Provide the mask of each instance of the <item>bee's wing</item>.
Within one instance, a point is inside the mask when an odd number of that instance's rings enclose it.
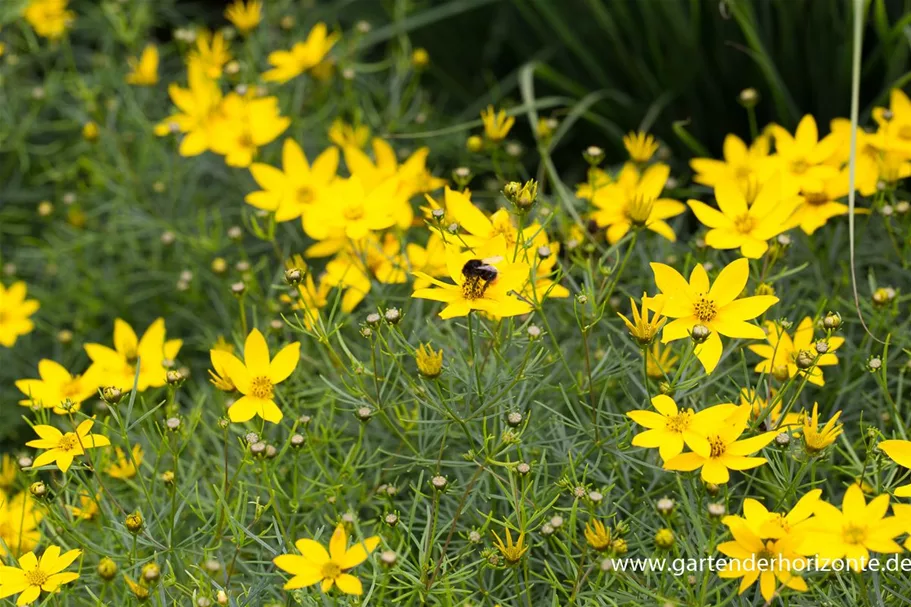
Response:
[[[490,257],[481,260],[483,264],[488,265],[494,265],[504,260],[504,256],[496,256]]]

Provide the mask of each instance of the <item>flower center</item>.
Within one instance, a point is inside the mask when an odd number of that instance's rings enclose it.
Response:
[[[704,323],[712,321],[715,317],[717,313],[717,309],[715,303],[710,299],[703,295],[694,303],[694,314],[700,321]]]
[[[57,448],[64,451],[71,451],[75,449],[79,443],[77,436],[73,432],[68,432],[61,437],[58,441]]]
[[[237,143],[240,148],[249,149],[255,149],[256,147],[252,137],[252,134],[248,132],[243,132],[238,138]]]
[[[745,213],[734,220],[736,230],[742,234],[749,234],[756,227],[756,221],[749,213]]]
[[[463,298],[470,301],[482,298],[490,282],[478,276],[467,276],[462,286],[462,294]]]
[[[685,431],[689,428],[690,422],[693,415],[693,410],[687,410],[678,413],[677,415],[667,418],[666,425],[666,430],[675,433],[681,433]]]
[[[345,219],[349,221],[354,221],[362,219],[366,213],[363,205],[359,203],[350,203],[344,207],[343,214]]]
[[[804,192],[803,196],[806,202],[811,205],[816,206],[822,205],[828,201],[828,197],[825,192]]]
[[[720,457],[724,455],[726,450],[726,444],[721,437],[716,435],[707,438],[710,445],[710,458],[716,458]]]
[[[864,527],[852,524],[848,524],[843,529],[842,536],[845,543],[854,545],[863,544],[867,535],[867,529]]]
[[[38,567],[25,573],[25,581],[30,586],[42,586],[48,581],[49,575]]]
[[[775,525],[782,529],[783,531],[787,532],[790,530],[790,526],[786,519],[785,515],[778,513],[774,513],[770,515],[770,522]]]
[[[796,174],[802,174],[806,172],[809,168],[809,163],[803,158],[792,161],[790,167],[792,172]]]
[[[273,396],[273,384],[270,378],[266,376],[257,376],[252,379],[251,384],[251,393],[255,398],[267,400],[271,400]]]
[[[303,186],[297,190],[296,195],[296,199],[299,205],[308,205],[314,202],[315,196],[314,190],[308,186]]]
[[[339,565],[332,561],[328,561],[322,566],[321,570],[321,574],[324,579],[334,579],[338,577],[341,573],[341,569]]]
[[[737,166],[734,170],[735,176],[738,180],[747,180],[752,174],[752,170],[749,164],[742,164]]]

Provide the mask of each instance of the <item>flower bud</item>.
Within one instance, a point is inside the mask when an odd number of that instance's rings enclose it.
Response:
[[[99,577],[106,581],[112,580],[117,575],[118,568],[115,562],[111,559],[107,557],[103,557],[98,563],[97,570]]]
[[[143,530],[145,522],[141,513],[137,510],[127,516],[125,520],[125,525],[128,530],[135,535],[140,533]]]
[[[693,328],[691,332],[691,337],[696,344],[700,344],[705,342],[711,334],[711,330],[706,326],[701,324],[696,324]]]

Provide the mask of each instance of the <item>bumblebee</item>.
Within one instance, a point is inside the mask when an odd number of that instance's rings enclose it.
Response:
[[[486,288],[496,280],[498,276],[498,270],[493,264],[503,258],[497,257],[498,258],[478,259],[471,259],[466,262],[462,269],[462,273],[465,278],[465,283],[464,285],[473,297],[482,297]]]

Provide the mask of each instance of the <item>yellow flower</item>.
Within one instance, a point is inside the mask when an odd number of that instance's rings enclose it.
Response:
[[[653,135],[647,133],[641,132],[631,132],[623,137],[623,143],[632,161],[641,164],[647,163],[658,149],[659,145]]]
[[[372,143],[375,162],[358,146],[343,147],[346,164],[351,175],[362,179],[367,189],[372,189],[393,178],[398,184],[397,194],[405,201],[416,194],[435,190],[445,185],[446,180],[432,176],[426,167],[429,148],[422,147],[414,151],[400,166],[394,148],[382,138],[373,138]],[[405,230],[412,225],[413,213],[410,205],[403,204],[397,214],[397,224]]]
[[[448,275],[445,253],[446,249],[444,240],[438,232],[432,232],[425,248],[415,243],[408,243],[405,248],[409,267],[432,277],[437,278]],[[417,279],[414,283],[414,289],[429,287],[431,283],[424,279]]]
[[[817,554],[822,559],[835,560],[845,558],[849,559],[849,564],[854,571],[861,571],[869,559],[869,552],[894,553],[902,552],[902,547],[894,541],[895,537],[904,533],[907,523],[902,517],[886,516],[889,506],[889,496],[885,494],[876,497],[867,504],[861,488],[853,482],[847,489],[843,498],[841,510],[825,501],[819,501],[816,506],[814,519],[800,548],[803,554]]]
[[[429,343],[420,345],[415,354],[415,359],[419,373],[425,377],[432,379],[437,377],[442,373],[443,352],[442,348],[436,353]]]
[[[158,83],[158,79],[159,51],[155,45],[150,44],[145,46],[141,55],[138,60],[134,57],[129,57],[127,61],[131,70],[126,77],[126,83],[138,86],[152,86]]]
[[[79,578],[79,573],[62,571],[68,567],[83,553],[77,548],[62,554],[59,546],[49,545],[39,560],[31,551],[18,558],[18,566],[8,566],[0,567],[0,598],[6,598],[19,593],[16,603],[17,606],[29,605],[37,600],[43,591],[49,593],[57,592],[62,585],[67,584]]]
[[[210,360],[213,368],[208,371],[210,378],[210,382],[218,389],[225,392],[234,392],[236,388],[228,375],[225,363],[226,358],[233,355],[233,349],[227,350],[220,348],[216,344],[216,347],[210,350]]]
[[[672,349],[661,345],[659,341],[655,341],[647,353],[646,372],[648,376],[653,379],[665,379],[667,375],[675,366],[679,359],[679,357],[673,353]]]
[[[346,572],[364,562],[381,541],[376,535],[347,548],[348,537],[343,525],[339,523],[330,540],[328,553],[322,545],[312,539],[298,539],[295,545],[301,554],[282,554],[273,559],[274,565],[294,576],[284,585],[284,589],[289,590],[307,587],[320,582],[322,592],[327,592],[335,585],[344,593],[354,595],[363,595],[362,584],[358,578]]]
[[[528,550],[530,548],[524,544],[525,536],[524,532],[520,532],[518,537],[514,544],[509,527],[504,527],[506,538],[505,544],[496,531],[491,531],[496,539],[495,547],[509,564],[513,565],[519,562]]]
[[[115,479],[126,480],[132,478],[136,475],[144,457],[144,452],[140,444],[134,444],[131,451],[131,456],[127,456],[119,447],[115,447],[115,461],[106,466],[105,471],[108,475]]]
[[[522,292],[524,283],[528,280],[529,268],[525,262],[509,262],[501,258],[478,258],[473,252],[459,253],[453,247],[446,250],[446,258],[449,275],[455,284],[446,283],[421,272],[414,272],[415,277],[429,281],[434,287],[415,289],[411,297],[443,302],[447,304],[439,314],[440,318],[446,319],[467,315],[473,310],[479,310],[497,318],[514,316],[530,312],[532,308],[529,304],[513,296],[511,292]]]
[[[332,288],[328,281],[322,278],[317,286],[312,273],[308,271],[303,281],[297,286],[298,292],[298,299],[292,302],[291,309],[302,313],[304,317],[303,324],[306,329],[311,330],[318,324],[320,312],[328,303],[328,295]]]
[[[889,458],[899,465],[905,468],[911,468],[911,441],[903,440],[886,440],[879,443],[879,449],[883,451]],[[894,493],[896,497],[911,497],[911,484],[907,484],[894,489]]]
[[[820,430],[818,415],[818,403],[813,403],[812,415],[807,415],[805,411],[802,415],[802,434],[804,441],[805,448],[809,453],[814,454],[819,453],[827,447],[834,443],[838,436],[842,434],[843,428],[842,424],[837,424],[841,411],[836,412],[824,426]]]
[[[241,0],[235,0],[233,4],[229,5],[224,12],[225,18],[233,24],[241,34],[246,36],[248,34],[259,25],[262,19],[262,12],[263,4],[261,0],[248,0],[246,4]]]
[[[655,304],[654,315],[651,321],[649,319],[649,301],[644,293],[641,308],[641,314],[634,301],[631,297],[630,302],[633,318],[632,322],[625,316],[617,311],[617,315],[623,320],[627,327],[631,336],[643,347],[649,346],[667,321],[665,317],[661,316],[661,307],[660,302],[652,302]]]
[[[9,348],[13,346],[19,337],[30,333],[34,328],[33,322],[30,318],[40,307],[39,301],[26,299],[27,289],[25,282],[14,282],[7,290],[0,282],[0,346]]]
[[[658,448],[662,460],[666,461],[681,454],[685,445],[694,451],[705,451],[709,446],[705,437],[705,428],[711,427],[724,420],[738,409],[735,405],[728,403],[712,406],[697,413],[691,407],[680,411],[675,401],[668,395],[657,395],[651,399],[651,403],[657,412],[645,410],[628,411],[627,416],[647,430],[636,435],[630,443],[634,446],[648,448]]]
[[[223,68],[232,58],[228,43],[221,32],[213,34],[206,30],[200,30],[196,39],[196,46],[190,53],[188,63],[190,69],[198,68],[210,79],[215,80],[221,77]]]
[[[749,273],[749,261],[742,257],[721,270],[711,287],[706,270],[700,263],[694,267],[688,283],[675,269],[660,263],[651,263],[657,286],[667,300],[662,311],[665,316],[676,319],[664,326],[662,337],[663,344],[688,337],[696,325],[707,327],[711,332],[706,341],[697,345],[695,353],[708,374],[714,370],[722,354],[722,343],[719,335],[733,338],[764,339],[766,335],[761,328],[746,322],[762,314],[779,299],[774,296],[758,296],[738,298],[747,284]]]
[[[816,122],[812,115],[806,115],[800,122],[793,136],[781,126],[773,125],[771,131],[775,140],[776,153],[785,183],[785,187],[799,188],[811,191],[820,191],[825,181],[837,174],[837,169],[824,163],[834,152],[839,143],[838,137],[831,135],[820,141]]]
[[[291,138],[284,140],[282,158],[282,170],[263,163],[253,163],[250,167],[251,174],[262,190],[250,193],[246,196],[245,201],[252,206],[269,211],[273,211],[277,222],[289,221],[302,216],[310,209],[325,203],[325,198],[330,186],[335,179],[339,161],[339,150],[334,147],[328,148],[318,156],[311,166],[306,156],[298,143]]]
[[[259,148],[271,142],[281,135],[290,126],[290,118],[281,116],[277,98],[273,96],[258,98],[231,93],[224,98],[211,126],[211,149],[218,154],[224,155],[226,164],[237,167],[249,167]]]
[[[837,336],[828,337],[823,340],[827,348],[825,353],[819,354],[816,348],[818,341],[814,339],[814,323],[810,317],[805,317],[800,323],[792,338],[782,326],[771,321],[765,323],[767,344],[750,345],[748,349],[765,359],[756,364],[755,371],[771,375],[782,382],[799,374],[805,374],[810,383],[820,386],[824,385],[823,370],[819,367],[835,365],[839,362],[835,352],[844,342],[844,338]],[[812,361],[812,366],[805,368],[798,367],[797,359],[803,353],[802,359]]]
[[[411,62],[414,67],[418,69],[424,69],[430,62],[430,57],[428,51],[424,48],[417,48],[412,51]]]
[[[137,391],[142,392],[149,388],[163,387],[167,382],[165,363],[175,359],[183,343],[180,339],[166,340],[166,330],[164,318],[158,318],[150,325],[140,340],[129,324],[118,318],[114,324],[114,349],[95,343],[85,344],[85,351],[94,364],[86,374],[99,374],[105,386],[113,386],[124,392],[132,390],[135,382]],[[137,379],[137,364],[139,370]]]
[[[362,149],[366,145],[370,135],[370,128],[366,125],[361,124],[357,125],[353,125],[346,122],[340,118],[336,118],[331,124],[328,134],[330,141],[341,148],[354,147]]]
[[[613,178],[609,173],[602,169],[595,167],[591,167],[588,172],[588,180],[584,183],[577,185],[576,196],[581,199],[592,200],[598,191],[613,182]]]
[[[848,205],[837,201],[847,195],[849,191],[849,176],[847,171],[843,171],[819,182],[819,188],[804,188],[800,198],[800,203],[790,218],[789,225],[798,226],[807,234],[812,234],[819,228],[826,224],[830,218],[848,214],[849,210]],[[868,209],[855,209],[855,213],[867,213]]]
[[[884,151],[896,152],[906,157],[911,156],[911,101],[901,88],[893,88],[890,92],[890,104],[888,109],[879,107],[875,108],[872,115],[878,126],[878,136],[879,148]]]
[[[797,573],[791,573],[791,564],[796,565],[799,571],[806,568],[806,562],[796,550],[797,545],[793,538],[787,537],[763,541],[748,525],[740,522],[731,522],[728,526],[734,539],[718,545],[718,551],[730,558],[718,572],[720,578],[742,578],[737,593],[741,594],[759,580],[760,592],[768,605],[772,601],[780,585],[799,592],[804,592],[808,590],[805,580]]]
[[[734,181],[743,192],[754,183],[764,183],[773,169],[774,161],[769,160],[770,142],[767,136],[759,136],[748,149],[744,141],[735,135],[727,134],[723,144],[723,160],[707,158],[697,158],[690,160],[690,166],[696,174],[693,179],[697,183],[713,187],[724,181]]]
[[[605,551],[610,548],[612,539],[610,531],[603,523],[596,519],[592,519],[585,525],[584,534],[589,545],[597,551]]]
[[[19,467],[16,461],[8,454],[3,454],[0,460],[0,491],[9,489],[14,485],[18,475]],[[0,497],[2,497],[2,493],[0,493]]]
[[[26,379],[16,381],[15,385],[28,398],[19,401],[19,405],[52,408],[55,414],[66,414],[79,409],[82,402],[95,394],[100,384],[97,370],[83,375],[72,376],[63,366],[56,362],[48,359],[42,359],[39,363],[38,368],[40,379]]]
[[[517,227],[513,222],[512,215],[505,209],[499,209],[489,217],[471,202],[470,192],[453,190],[447,186],[444,191],[444,203],[446,214],[446,221],[457,223],[466,234],[459,235],[458,242],[471,249],[486,248],[499,239],[503,241],[503,247],[511,256],[517,245],[519,236]],[[525,227],[524,234],[529,236],[543,230],[537,222]],[[453,239],[445,234],[440,234],[445,238]]]
[[[288,378],[296,367],[300,359],[300,341],[290,344],[279,351],[271,361],[267,342],[258,329],[253,329],[246,339],[244,349],[244,363],[232,354],[223,353],[221,364],[231,381],[243,396],[229,407],[228,414],[231,421],[236,423],[248,421],[256,416],[273,423],[279,423],[284,416],[274,401],[274,387]]]
[[[764,419],[768,428],[781,430],[801,426],[803,421],[800,413],[790,412],[782,418],[783,403],[779,400],[770,408],[769,402],[754,389],[750,388],[742,388],[740,392],[740,405],[748,404],[751,408],[751,419],[756,420]],[[776,390],[771,389],[771,397],[775,398]]]
[[[607,229],[607,239],[612,245],[618,241],[632,228],[647,228],[674,242],[677,236],[665,220],[683,213],[687,209],[684,204],[675,200],[659,197],[669,177],[670,169],[668,165],[659,163],[649,167],[640,175],[632,164],[624,168],[622,178],[597,190],[593,195],[592,202],[596,209],[591,216],[598,226]]]
[[[67,10],[68,0],[30,0],[24,11],[23,16],[39,36],[53,40],[61,38],[75,19],[75,15],[72,11]]]
[[[393,180],[388,180],[372,190],[368,189],[360,178],[355,176],[347,179],[340,178],[334,182],[325,195],[327,203],[314,208],[303,215],[304,231],[312,238],[316,240],[336,239],[342,236],[355,242],[364,239],[373,232],[390,228],[395,224],[394,210],[403,200],[396,192],[399,185]]]
[[[491,142],[499,142],[506,138],[508,134],[515,122],[515,116],[508,116],[505,110],[496,111],[492,105],[489,105],[486,110],[481,112],[481,118],[483,123],[485,135]]]
[[[156,125],[155,134],[163,137],[175,130],[184,134],[179,147],[180,155],[186,157],[199,155],[210,149],[214,122],[216,121],[221,106],[222,96],[220,88],[215,81],[208,78],[200,67],[191,65],[188,69],[188,88],[182,88],[171,82],[168,91],[172,101],[179,111]]]
[[[32,428],[40,438],[25,443],[27,446],[46,450],[34,459],[32,467],[39,468],[53,462],[63,472],[67,471],[76,457],[84,455],[86,449],[97,448],[111,445],[108,438],[100,434],[90,434],[95,419],[86,419],[79,424],[74,432],[62,433],[52,426],[44,425],[36,425]]]
[[[763,457],[748,457],[769,444],[779,432],[774,431],[768,432],[747,439],[737,440],[747,428],[752,407],[741,405],[727,418],[720,422],[709,419],[693,429],[707,438],[704,443],[694,441],[690,448],[696,447],[693,452],[683,453],[672,458],[664,463],[664,469],[679,471],[693,471],[701,468],[701,477],[706,483],[721,484],[727,483],[730,478],[729,470],[747,470],[763,465],[768,461]]]
[[[101,494],[97,494],[93,496],[87,495],[79,495],[80,506],[68,506],[74,519],[83,520],[91,520],[100,513],[99,502],[101,498]]]
[[[34,549],[38,545],[41,535],[39,524],[44,516],[44,512],[30,495],[24,491],[12,496],[7,495],[4,491],[0,490],[0,544],[0,556],[16,556]]]
[[[285,83],[320,64],[341,36],[336,33],[329,34],[325,23],[319,22],[311,29],[305,42],[298,42],[288,51],[275,51],[269,54],[268,61],[273,68],[262,74],[263,81]]]
[[[710,228],[705,237],[705,243],[710,247],[722,250],[739,248],[744,257],[758,259],[768,250],[768,240],[788,230],[793,225],[789,218],[801,199],[796,196],[796,190],[787,190],[777,176],[768,181],[759,190],[754,200],[749,204],[741,189],[732,181],[721,181],[715,187],[715,196],[719,211],[697,200],[691,200],[687,203],[702,224]]]
[[[145,586],[143,581],[136,582],[124,574],[124,579],[130,592],[140,601],[143,601],[148,599],[150,595],[149,589]]]
[[[800,499],[788,513],[784,514],[771,512],[758,500],[751,498],[745,500],[743,506],[743,517],[734,515],[723,517],[722,522],[729,527],[737,525],[746,525],[750,531],[760,538],[765,539],[780,539],[786,537],[793,539],[800,537],[805,533],[809,525],[813,524],[813,514],[822,492],[819,488],[810,491]],[[800,544],[795,541],[795,547]]]
[[[82,130],[82,135],[85,140],[89,142],[93,142],[97,140],[99,136],[99,127],[97,123],[93,121],[89,121],[84,124]]]

